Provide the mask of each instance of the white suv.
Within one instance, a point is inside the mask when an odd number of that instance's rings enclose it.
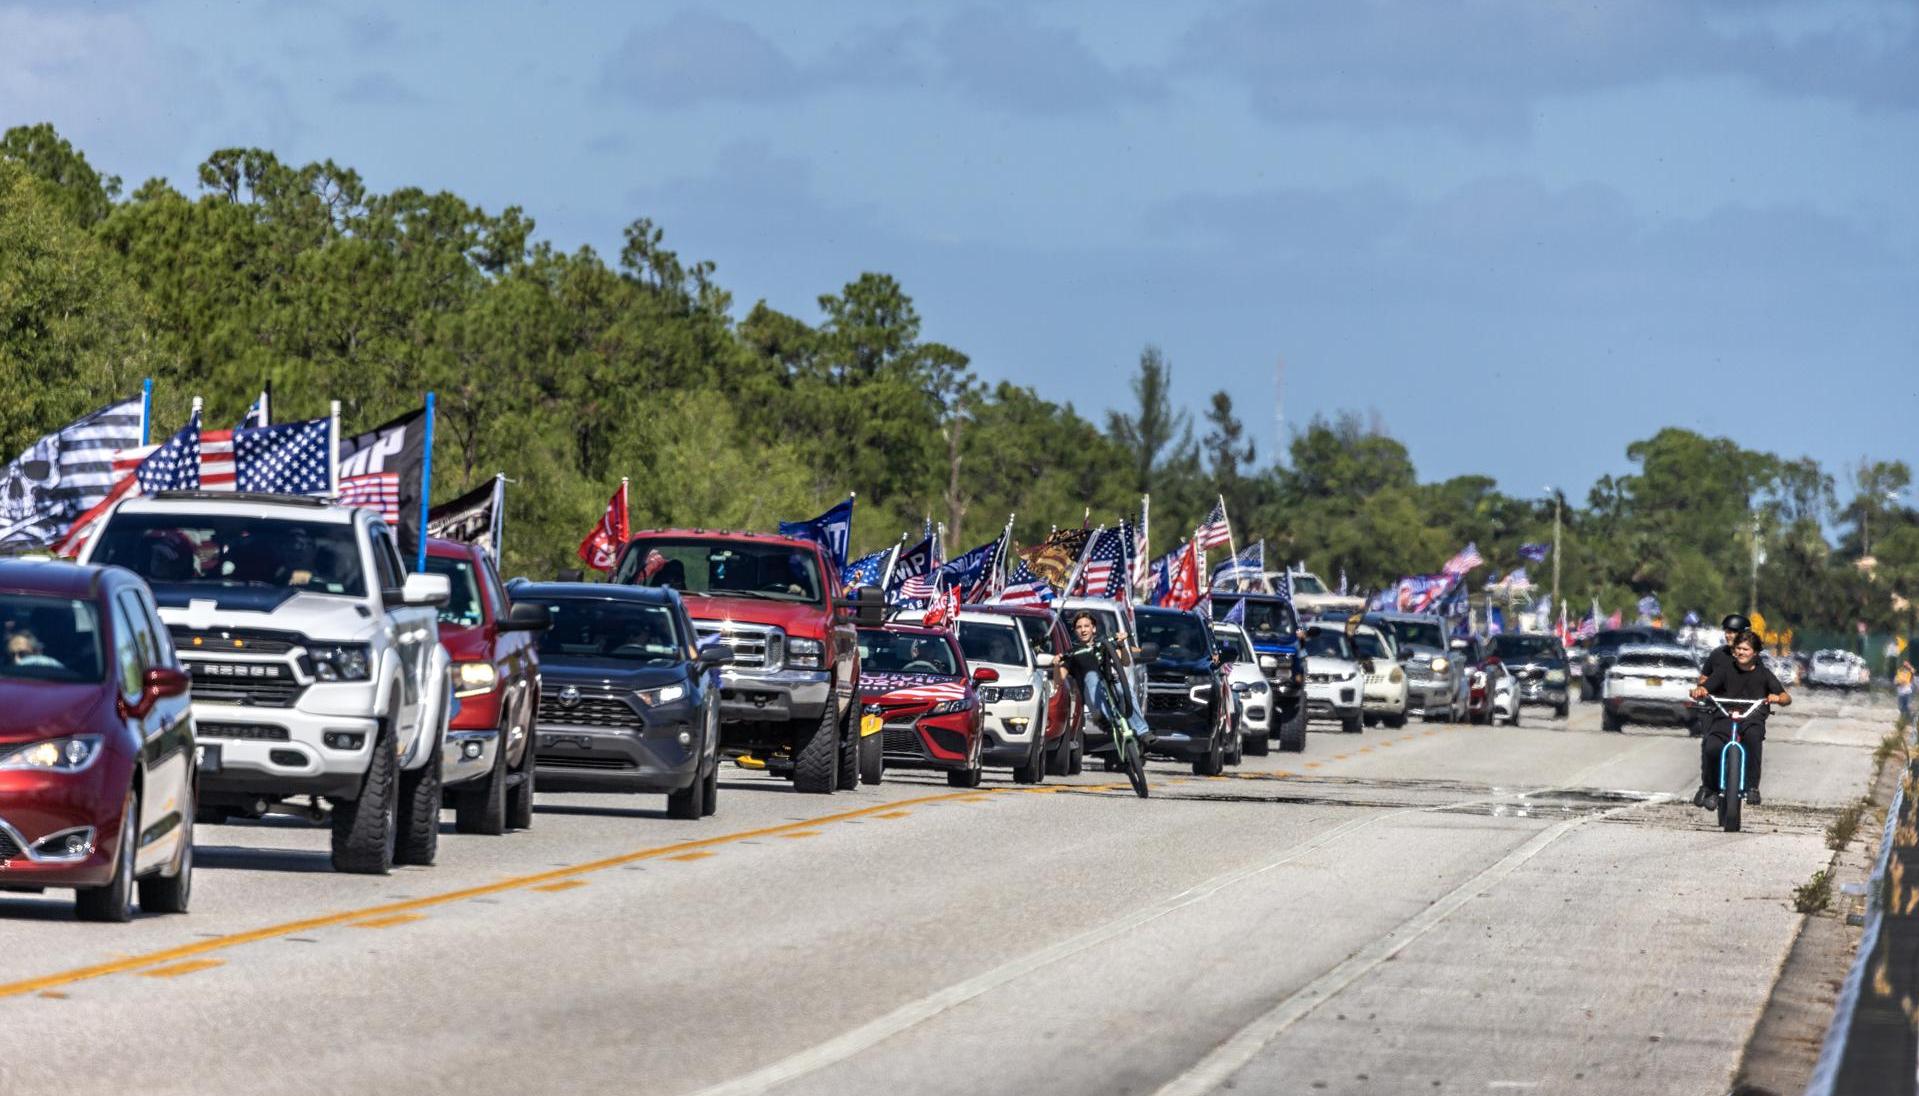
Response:
[[[438,641],[437,607],[449,598],[445,576],[406,573],[392,533],[376,513],[332,507],[315,499],[208,492],[165,492],[117,504],[81,552],[82,562],[122,565],[148,581],[193,683],[193,706],[201,747],[199,803],[216,820],[289,809],[281,801],[302,794],[331,804],[333,865],[340,871],[381,874],[397,863],[430,864],[436,855],[441,796],[442,749],[450,702],[448,657]]]

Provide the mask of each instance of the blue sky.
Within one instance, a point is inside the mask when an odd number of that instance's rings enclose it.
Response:
[[[814,319],[814,299],[869,269],[894,273],[917,301],[929,336],[965,350],[985,379],[1011,378],[1097,417],[1128,398],[1123,381],[1145,342],[1162,345],[1189,406],[1230,390],[1267,458],[1311,414],[1357,409],[1407,443],[1424,478],[1485,471],[1521,495],[1552,481],[1580,493],[1600,474],[1625,470],[1625,444],[1674,423],[1845,469],[1864,455],[1915,457],[1919,388],[1919,7],[1910,1],[1668,0],[1212,0],[1178,5],[1117,3],[404,3],[0,0],[0,125],[48,119],[130,187],[155,174],[187,187],[212,148],[260,144],[295,162],[328,157],[359,169],[372,186],[448,188],[490,208],[519,203],[552,241],[614,253],[624,223],[650,216],[684,257],[711,259],[744,308],[756,300]]]

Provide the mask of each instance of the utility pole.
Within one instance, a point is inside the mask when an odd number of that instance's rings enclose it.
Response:
[[[1749,578],[1748,617],[1757,616],[1757,582],[1760,563],[1760,524],[1758,511],[1753,511],[1751,521],[1751,561]]]
[[[1552,488],[1555,508],[1552,557],[1553,561],[1552,584],[1552,605],[1557,606],[1560,600],[1561,559],[1560,549],[1562,520],[1561,514],[1563,497],[1558,488]]]

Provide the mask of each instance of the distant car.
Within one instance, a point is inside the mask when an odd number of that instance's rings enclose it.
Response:
[[[1351,636],[1365,679],[1363,694],[1363,722],[1367,727],[1381,724],[1397,730],[1406,724],[1410,693],[1406,671],[1401,665],[1396,649],[1389,635],[1372,625],[1359,624]]]
[[[1637,625],[1622,628],[1601,630],[1588,642],[1584,656],[1579,665],[1583,676],[1581,694],[1582,701],[1602,700],[1604,680],[1620,649],[1629,645],[1677,645],[1675,634],[1669,630],[1645,625]]]
[[[1364,698],[1365,685],[1355,646],[1340,627],[1330,624],[1307,625],[1304,651],[1307,662],[1307,710],[1309,717],[1339,722],[1344,733],[1358,733],[1363,730]]]
[[[1761,657],[1766,667],[1772,670],[1781,683],[1789,689],[1798,685],[1800,678],[1800,667],[1798,661],[1789,655],[1777,655],[1767,651]]]
[[[4,621],[5,656],[0,658],[0,891],[73,887],[80,920],[127,922],[136,896],[144,913],[184,913],[189,905],[193,863],[192,838],[196,799],[196,742],[188,680],[146,585],[127,570],[56,563],[0,562],[0,621]]]
[[[1863,687],[1870,682],[1870,672],[1866,662],[1861,656],[1849,651],[1828,649],[1815,652],[1811,658],[1806,678],[1807,684],[1814,687],[1851,690]]]
[[[975,788],[981,783],[983,736],[981,732],[983,713],[975,684],[990,685],[998,680],[997,670],[983,665],[970,673],[953,635],[943,630],[903,625],[859,628],[861,652],[860,702],[862,706],[861,782],[879,783],[884,768],[943,770],[952,787]]]
[[[1254,646],[1260,668],[1267,676],[1272,692],[1275,722],[1283,728],[1290,724],[1298,725],[1285,733],[1303,736],[1305,728],[1306,659],[1299,645],[1300,621],[1292,603],[1276,595],[1214,591],[1212,598],[1212,615],[1215,620],[1232,618],[1243,626]]]
[[[1273,730],[1272,719],[1271,687],[1263,673],[1259,670],[1251,643],[1243,629],[1236,625],[1216,622],[1212,625],[1215,643],[1233,696],[1237,730],[1240,736],[1242,753],[1260,756],[1268,755]],[[1298,747],[1282,743],[1282,749],[1292,750],[1304,747],[1302,742]]]
[[[516,603],[545,607],[552,623],[539,640],[540,674],[535,763],[539,783],[550,790],[665,793],[670,817],[692,821],[717,811],[721,692],[717,670],[732,661],[732,650],[718,641],[703,646],[677,590],[603,583],[514,583],[508,590]]]
[[[1503,662],[1515,681],[1518,702],[1523,705],[1550,707],[1558,717],[1565,718],[1570,711],[1570,665],[1567,653],[1556,637],[1549,635],[1509,633],[1491,638],[1492,650]]]
[[[1079,691],[1068,682],[1065,656],[1071,646],[1070,638],[1060,616],[1051,609],[1036,605],[990,605],[979,607],[981,611],[999,612],[1013,617],[1024,630],[1035,654],[1052,656],[1047,672],[1049,684],[1043,748],[1046,755],[1047,772],[1051,775],[1077,774],[1084,762],[1084,713]]]
[[[442,752],[444,803],[455,810],[457,832],[490,835],[531,826],[534,788],[533,730],[539,695],[539,663],[536,634],[548,626],[548,613],[540,605],[512,605],[488,554],[475,546],[436,538],[428,541],[427,572],[447,577],[450,600],[439,609],[439,638],[450,656],[457,710],[450,720]]]
[[[1342,594],[1330,589],[1316,574],[1301,568],[1291,570],[1286,574],[1290,584],[1292,603],[1301,615],[1336,616],[1342,619],[1347,615],[1365,611],[1365,598],[1356,595]],[[1280,573],[1272,572],[1266,576],[1268,581],[1276,583]]]
[[[1148,667],[1147,723],[1156,737],[1150,752],[1190,762],[1195,775],[1220,775],[1236,743],[1230,742],[1230,693],[1217,663],[1209,623],[1197,613],[1168,608],[1140,607],[1135,612],[1141,645],[1152,644],[1157,650],[1157,660]]]
[[[1699,666],[1689,648],[1675,644],[1636,644],[1617,648],[1602,687],[1602,727],[1608,731],[1620,731],[1629,722],[1680,725],[1691,723],[1691,691],[1697,683]]]
[[[1517,680],[1508,670],[1499,674],[1493,684],[1493,708],[1490,718],[1495,722],[1503,721],[1510,726],[1518,726],[1521,719],[1521,702],[1519,698]]]
[[[958,618],[958,641],[967,665],[975,671],[987,666],[997,673],[994,682],[978,686],[978,698],[985,708],[983,759],[989,766],[1011,766],[1016,784],[1040,784],[1047,773],[1046,726],[1053,701],[1051,673],[1054,657],[1036,650],[1018,621],[1005,614],[968,608]]]
[[[1449,646],[1445,621],[1437,615],[1388,612],[1367,614],[1363,621],[1391,635],[1408,680],[1409,714],[1417,713],[1424,719],[1457,722],[1465,718],[1468,701],[1468,680],[1463,661]]]

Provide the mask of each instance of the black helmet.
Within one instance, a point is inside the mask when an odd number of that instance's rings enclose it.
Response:
[[[1725,617],[1722,622],[1722,629],[1726,631],[1739,632],[1750,630],[1751,624],[1746,616],[1735,613]]]

